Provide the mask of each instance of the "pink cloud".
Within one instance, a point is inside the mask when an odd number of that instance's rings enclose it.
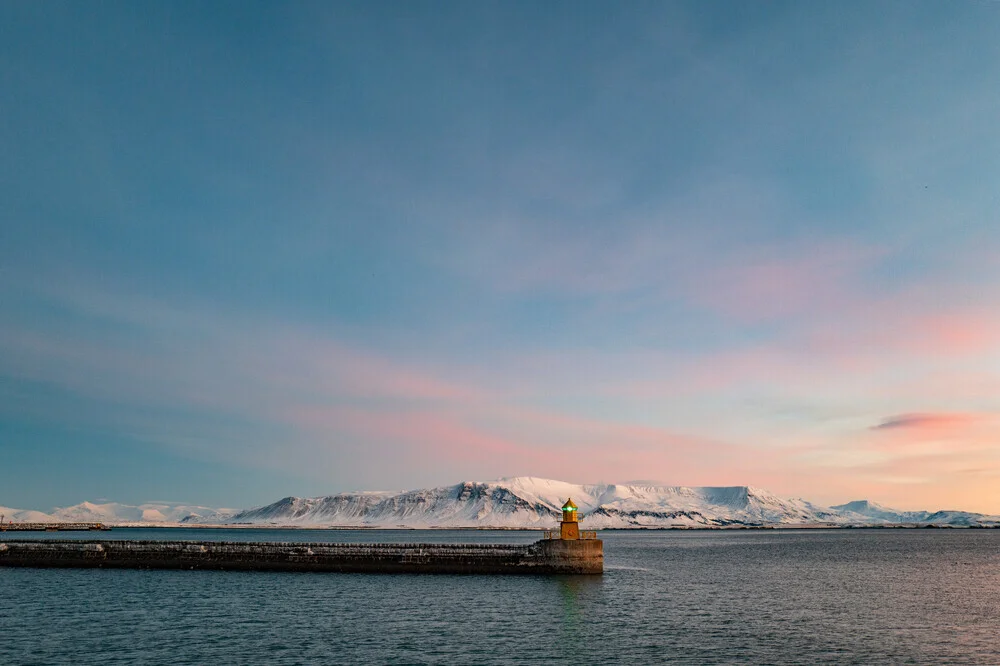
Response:
[[[407,409],[346,406],[290,407],[282,415],[294,427],[310,431],[320,440],[357,442],[357,446],[384,448],[389,458],[407,460],[418,469],[442,464],[467,463],[467,468],[496,470],[489,476],[523,474],[594,481],[633,478],[640,472],[682,484],[746,483],[747,475],[766,466],[767,456],[758,451],[705,438],[684,435],[662,429],[609,422],[507,405],[500,397],[480,404],[452,404]],[[703,467],[706,457],[713,459],[711,473]]]
[[[843,470],[832,478],[840,486],[853,489],[858,497],[876,498],[881,503],[901,509],[953,509],[995,513],[1000,513],[1000,460],[994,447],[981,445],[968,448],[943,447],[935,449],[917,449],[913,454],[894,457],[884,462]]]
[[[459,271],[484,281],[499,293],[542,292],[592,297],[594,307],[641,303],[651,307],[680,302],[699,310],[747,323],[811,313],[823,308],[836,308],[864,292],[864,274],[889,252],[883,247],[832,236],[780,241],[745,236],[756,220],[769,220],[787,215],[782,197],[760,182],[733,182],[726,180],[676,200],[662,210],[606,227],[582,227],[568,235],[564,227],[547,220],[504,219],[498,224],[488,225],[489,241],[473,244],[479,251],[449,257]],[[725,221],[726,234],[714,223]]]
[[[701,268],[696,275],[690,275],[686,290],[692,303],[742,321],[757,321],[811,314],[831,309],[839,309],[851,303],[862,287],[861,276],[884,252],[878,248],[831,240],[822,240],[776,247],[741,248],[721,256],[718,261]]]
[[[996,371],[979,363],[968,367],[961,365],[1000,351],[1000,315],[989,315],[976,309],[928,314],[910,314],[901,306],[891,311],[876,307],[871,315],[845,313],[842,319],[828,316],[791,330],[776,338],[747,347],[717,351],[686,359],[652,354],[642,363],[635,362],[632,378],[616,382],[617,392],[635,397],[738,389],[753,390],[754,385],[787,386],[789,394],[811,392],[818,397],[842,385],[880,384],[883,398],[920,396],[924,399],[949,399],[949,394],[981,396],[1000,382]],[[913,379],[926,375],[926,384]],[[657,375],[647,379],[644,374]]]
[[[344,435],[401,453],[426,457],[431,461],[436,459],[465,460],[474,458],[522,455],[529,453],[524,447],[501,437],[469,426],[458,416],[437,411],[378,410],[344,406],[302,408],[293,406],[285,411],[285,416],[290,424],[332,437]]]
[[[985,420],[983,415],[962,413],[911,413],[892,416],[885,419],[880,423],[872,427],[873,430],[901,429],[916,430],[952,431],[981,423]]]
[[[270,335],[266,340],[277,362],[265,364],[268,373],[273,373],[289,384],[297,384],[329,394],[344,393],[354,397],[402,399],[427,401],[444,400],[474,400],[482,393],[476,388],[440,378],[438,374],[405,362],[393,360],[360,347],[344,345],[328,337],[323,337],[300,330],[285,329]]]
[[[962,312],[946,312],[936,313],[919,319],[916,323],[928,350],[937,353],[974,354],[997,348],[1000,344],[1000,316],[993,313],[985,313],[973,310]]]
[[[944,459],[960,459],[964,457],[975,457],[984,451],[993,451],[1000,440],[1000,419],[996,414],[978,413],[919,413],[901,414],[884,419],[881,423],[871,428],[873,437],[870,442],[872,449],[888,453],[895,459],[934,457],[938,456]]]

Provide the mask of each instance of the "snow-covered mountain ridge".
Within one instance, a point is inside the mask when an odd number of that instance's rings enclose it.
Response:
[[[902,523],[928,523],[966,525],[999,523],[1000,518],[965,512],[898,512],[863,501],[837,507],[825,507],[800,499],[783,499],[763,489],[747,486],[721,487],[684,487],[636,483],[583,485],[530,477],[518,477],[490,482],[466,482],[451,486],[394,493],[347,493],[308,499],[289,497],[267,506],[238,513],[231,518],[230,523],[356,527],[552,527],[559,518],[561,504],[572,496],[586,528],[699,527],[830,524],[835,525],[860,525]],[[870,508],[877,507],[885,516]]]
[[[217,509],[206,507],[180,504],[158,503],[148,503],[137,506],[117,503],[98,503],[84,502],[73,506],[53,509],[50,513],[32,510],[23,510],[4,507],[0,507],[0,515],[4,516],[4,522],[99,522],[111,525],[168,525],[186,523],[204,522],[221,524],[238,511],[234,509]]]
[[[531,477],[518,477],[488,482],[466,482],[444,487],[397,492],[353,492],[313,498],[286,497],[266,506],[240,511],[182,505],[148,504],[135,507],[118,504],[82,504],[44,514],[0,508],[12,520],[97,521],[113,524],[264,525],[270,526],[408,528],[452,527],[553,528],[560,517],[560,507],[568,496],[578,505],[584,528],[700,527],[894,524],[999,525],[1000,517],[960,511],[895,511],[864,500],[826,508],[801,499],[783,499],[763,489],[748,486],[714,487],[667,486],[641,482],[626,484],[577,484]]]

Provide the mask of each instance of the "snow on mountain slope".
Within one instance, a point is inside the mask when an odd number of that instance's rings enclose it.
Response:
[[[847,515],[854,514],[871,520],[866,522],[901,523],[915,523],[922,522],[931,514],[926,511],[900,511],[885,507],[867,500],[858,500],[839,505],[830,507]]]
[[[347,493],[324,497],[307,499],[288,497],[268,506],[239,513],[232,517],[231,523],[266,523],[308,525],[403,527],[463,526],[524,527],[538,526],[543,517],[549,525],[557,515],[564,499],[557,504],[546,496],[540,496],[537,490],[522,486],[519,494],[498,482],[488,483],[467,482],[453,486],[396,493]]]
[[[785,500],[763,490],[744,486],[712,488],[602,484],[582,485],[531,477],[516,477],[492,482],[467,482],[451,486],[398,493],[349,493],[310,499],[289,497],[267,506],[242,512],[230,518],[232,523],[384,527],[553,527],[558,520],[561,504],[570,496],[578,506],[587,528],[745,525],[810,523],[840,521],[838,513],[798,500]]]
[[[209,516],[218,519],[214,522],[222,522],[230,517],[236,511],[188,505],[174,505],[163,503],[151,503],[135,506],[117,503],[94,504],[88,501],[74,506],[56,509],[51,513],[55,520],[67,522],[99,522],[118,525],[133,524],[199,522],[191,517],[199,518]]]
[[[593,510],[583,512],[589,527],[681,526],[708,526],[834,522],[838,518],[834,513],[799,500],[782,499],[764,490],[748,486],[722,487],[702,487],[607,485],[602,490]]]
[[[584,529],[660,527],[695,527],[826,524],[842,525],[919,524],[970,526],[1000,525],[1000,517],[960,511],[898,511],[863,500],[826,508],[801,499],[785,499],[754,486],[706,487],[669,486],[643,481],[626,484],[577,484],[533,477],[517,477],[488,482],[466,482],[444,487],[396,492],[357,492],[310,498],[287,497],[266,506],[242,511],[165,503],[150,503],[136,506],[114,503],[98,504],[87,502],[50,513],[0,508],[7,520],[30,521],[102,522],[111,525],[187,524],[192,525],[244,524],[280,526],[414,528],[441,527],[555,528],[567,496],[578,505]]]
[[[3,517],[3,523],[12,522],[55,522],[57,519],[50,515],[39,511],[17,509],[6,507],[0,507],[0,513]]]
[[[961,526],[993,526],[1000,525],[1000,516],[987,516],[973,512],[944,510],[931,513],[925,512],[919,512],[926,515],[918,522],[926,524]]]

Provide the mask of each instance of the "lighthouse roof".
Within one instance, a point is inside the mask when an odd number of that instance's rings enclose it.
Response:
[[[578,508],[576,504],[573,503],[571,498],[568,498],[566,502],[561,509],[566,510],[575,510]]]

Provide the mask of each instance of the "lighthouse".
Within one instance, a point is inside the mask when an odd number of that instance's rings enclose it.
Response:
[[[563,540],[580,540],[580,534],[578,516],[578,507],[573,503],[571,498],[568,498],[566,502],[562,507],[562,519],[560,525],[560,538]]]

